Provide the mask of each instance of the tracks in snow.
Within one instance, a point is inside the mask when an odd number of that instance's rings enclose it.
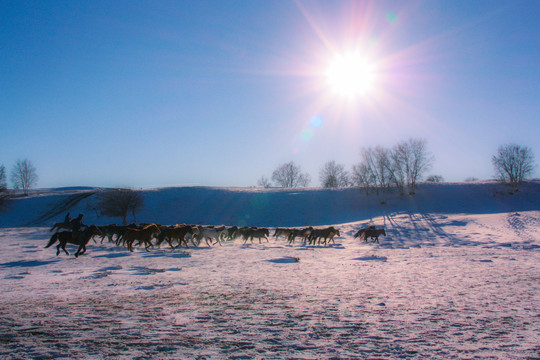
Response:
[[[83,200],[99,192],[97,191],[86,191],[88,192],[79,193],[69,196],[61,201],[52,208],[48,210],[37,218],[28,222],[23,226],[35,226],[40,225],[68,211],[74,206]]]

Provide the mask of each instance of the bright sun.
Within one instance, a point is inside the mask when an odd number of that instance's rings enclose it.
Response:
[[[367,59],[356,52],[336,56],[328,69],[326,74],[330,85],[334,92],[341,96],[352,98],[366,94],[372,87],[375,78],[373,65],[367,61]]]

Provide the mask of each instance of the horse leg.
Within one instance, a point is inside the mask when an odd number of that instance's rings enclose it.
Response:
[[[189,236],[188,240],[190,240],[192,244],[192,245],[197,246],[199,245],[196,242],[196,240],[193,234],[187,233],[189,234],[184,235],[186,236],[190,235]]]
[[[86,251],[82,251],[83,249],[85,250],[85,248],[83,244],[79,245],[79,247],[76,253],[75,254],[76,259],[77,257],[85,252]]]
[[[68,256],[69,254],[65,247],[66,246],[66,242],[60,241],[59,245],[57,247],[57,257],[60,251],[60,249],[61,247]]]
[[[288,244],[291,245],[294,243],[294,237],[291,233],[288,238]]]
[[[179,248],[181,245],[183,241],[184,243],[187,249],[188,247],[189,249],[187,238],[186,240],[185,236],[181,238],[180,238],[178,246]]]

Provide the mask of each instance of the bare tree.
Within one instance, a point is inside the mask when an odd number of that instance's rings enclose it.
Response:
[[[327,188],[338,188],[347,187],[349,184],[349,176],[343,165],[337,164],[334,160],[326,163],[320,171],[319,177],[322,187]]]
[[[0,211],[3,209],[9,197],[8,189],[7,188],[7,184],[6,171],[4,165],[0,165]]]
[[[409,194],[415,194],[416,183],[422,178],[424,174],[432,165],[433,161],[433,157],[427,150],[427,141],[423,139],[416,139],[412,138],[408,140],[399,143],[392,149],[392,171],[393,179],[402,194],[404,191],[404,187],[405,181],[408,187]]]
[[[3,192],[7,191],[7,180],[5,167],[4,165],[0,165],[0,192]]]
[[[423,139],[414,139],[412,138],[407,141],[411,156],[411,161],[408,174],[408,179],[409,193],[413,194],[415,193],[416,183],[421,180],[427,170],[431,168],[434,161],[434,156],[428,152],[427,147],[427,140]]]
[[[126,219],[129,211],[132,213],[135,223],[137,222],[136,218],[136,214],[142,207],[144,203],[144,199],[140,192],[129,189],[117,189],[113,190],[105,191],[100,194],[97,205],[103,215],[111,217],[122,217],[124,226],[127,224]]]
[[[301,186],[307,187],[311,180],[309,174],[302,174],[300,167],[291,161],[280,166],[272,172],[272,179],[274,183],[281,187],[290,188]]]
[[[359,163],[361,164],[354,165],[352,168],[351,182],[356,185],[363,187],[364,190],[367,196],[371,188],[376,186],[375,176],[367,164],[363,163]]]
[[[260,187],[266,188],[270,188],[272,185],[270,181],[267,177],[263,176],[257,181],[257,185]]]
[[[496,154],[492,157],[492,161],[495,171],[497,179],[510,184],[515,192],[519,190],[520,184],[529,176],[534,172],[534,155],[530,147],[513,144],[500,145]]]
[[[38,178],[37,174],[36,169],[33,165],[30,160],[26,159],[22,160],[19,159],[12,169],[11,178],[12,183],[14,189],[22,189],[25,196],[27,196],[29,190],[37,184]]]
[[[307,173],[303,173],[299,175],[298,180],[298,186],[303,187],[308,187],[311,181],[311,176]]]
[[[390,167],[391,176],[394,183],[400,194],[403,195],[405,192],[405,186],[407,183],[407,175],[408,171],[409,155],[407,144],[403,142],[398,144],[391,150],[390,155],[391,160]]]
[[[411,139],[399,143],[390,150],[380,146],[373,148],[362,148],[361,153],[362,160],[361,163],[353,167],[353,179],[354,183],[365,187],[367,194],[369,187],[375,186],[377,193],[389,191],[393,183],[401,194],[405,194],[405,187],[407,184],[410,194],[414,194],[415,190],[416,184],[431,166],[433,161],[433,156],[428,153],[425,140],[415,139]]]
[[[428,182],[432,182],[437,183],[444,182],[444,180],[443,176],[439,175],[431,175],[426,178],[427,183]]]
[[[391,163],[389,150],[380,146],[373,148],[363,148],[361,152],[362,160],[361,165],[362,163],[367,172],[371,174],[377,193],[380,191],[384,192],[389,191],[392,180]]]

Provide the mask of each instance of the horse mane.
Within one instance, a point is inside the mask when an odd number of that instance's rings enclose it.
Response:
[[[147,230],[151,228],[157,228],[159,227],[155,224],[149,224],[145,226],[141,229],[143,230]]]

